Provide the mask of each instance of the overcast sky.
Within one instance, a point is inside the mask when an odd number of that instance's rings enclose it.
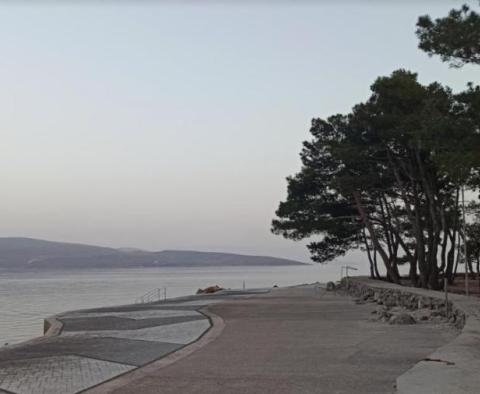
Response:
[[[304,245],[270,234],[270,223],[279,201],[286,196],[286,176],[300,169],[299,153],[302,141],[307,138],[311,118],[350,110],[352,105],[367,98],[373,79],[402,67],[418,72],[422,82],[440,81],[460,91],[468,81],[478,82],[478,71],[471,67],[455,70],[419,51],[414,33],[417,16],[427,13],[441,17],[460,1],[348,1],[268,2],[234,5],[230,2],[157,2],[151,1],[96,4],[92,0],[85,4],[25,1],[15,5],[5,2],[0,5],[0,104],[1,112],[0,175],[1,185],[0,236],[22,236],[114,246],[130,246],[157,250],[167,248],[227,251],[308,259]]]

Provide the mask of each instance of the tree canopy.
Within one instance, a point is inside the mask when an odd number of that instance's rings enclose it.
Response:
[[[327,262],[357,247],[367,252],[372,277],[379,277],[378,259],[384,264],[387,280],[400,282],[399,265],[409,264],[409,277],[413,284],[438,289],[440,276],[453,280],[461,254],[459,245],[462,240],[472,252],[467,261],[475,263],[480,274],[480,216],[463,229],[461,217],[460,196],[464,189],[478,192],[480,185],[480,88],[470,83],[465,91],[457,93],[437,82],[426,85],[419,83],[416,73],[405,70],[396,70],[390,75],[377,78],[371,87],[371,95],[366,101],[358,104],[347,114],[335,114],[325,119],[313,118],[310,130],[311,139],[304,142],[300,156],[302,164],[301,171],[287,179],[287,197],[279,206],[272,224],[272,232],[294,240],[310,239],[308,246],[314,261]],[[480,16],[466,5],[458,10],[451,10],[446,17],[433,20],[428,16],[420,17],[417,24],[419,47],[431,55],[440,55],[442,59],[457,67],[467,63],[480,64]]]
[[[323,262],[328,261],[362,245],[371,258],[371,252],[382,260],[389,280],[399,281],[398,265],[409,263],[412,282],[427,287],[437,288],[439,272],[452,275],[459,218],[459,188],[465,183],[473,185],[479,167],[470,156],[464,154],[480,147],[479,135],[470,114],[470,106],[448,88],[436,83],[425,86],[419,83],[416,74],[405,70],[397,70],[387,77],[379,77],[371,87],[372,94],[368,100],[355,106],[350,113],[334,115],[326,119],[313,119],[310,131],[313,139],[304,142],[301,154],[302,166],[300,173],[288,178],[288,198],[281,202],[272,225],[273,232],[292,239],[299,239],[320,236],[321,240],[312,242],[308,245],[314,261]]]
[[[431,55],[439,55],[443,60],[448,62],[455,67],[459,67],[467,63],[480,64],[480,15],[468,6],[464,5],[459,9],[452,9],[446,17],[434,19],[433,21],[429,15],[422,16],[418,19],[417,26],[417,35],[419,39],[419,48]]]

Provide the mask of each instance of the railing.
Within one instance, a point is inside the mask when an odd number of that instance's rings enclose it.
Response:
[[[168,288],[165,287],[161,288],[157,288],[152,290],[147,293],[136,299],[136,303],[142,303],[140,304],[155,302],[168,299],[167,298],[167,289]]]

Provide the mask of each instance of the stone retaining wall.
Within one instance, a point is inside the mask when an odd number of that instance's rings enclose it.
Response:
[[[461,330],[460,334],[451,342],[441,347],[400,376],[396,380],[397,394],[478,394],[480,390],[480,299],[475,297],[467,297],[456,294],[448,294],[448,305],[442,292],[401,286],[364,277],[355,277],[343,282],[349,293],[365,301],[374,301],[389,307],[401,307],[413,310],[420,308],[429,308],[436,313],[448,316],[450,321]]]
[[[464,327],[466,319],[466,313],[449,300],[446,304],[444,294],[440,292],[430,292],[433,294],[427,295],[418,294],[412,292],[413,288],[406,287],[388,288],[381,286],[381,282],[376,286],[369,282],[352,278],[347,282],[342,282],[343,287],[352,295],[364,301],[373,301],[388,308],[398,306],[409,310],[428,309],[432,310],[436,315],[444,317],[457,328],[461,329]]]

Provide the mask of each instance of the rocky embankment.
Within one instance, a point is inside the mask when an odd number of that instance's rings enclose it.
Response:
[[[396,379],[397,393],[402,394],[474,394],[478,393],[479,382],[478,373],[480,369],[480,302],[478,298],[448,293],[448,302],[443,292],[401,286],[363,277],[354,277],[340,283],[343,289],[356,298],[357,303],[375,302],[378,306],[373,314],[375,319],[393,324],[410,324],[436,322],[447,322],[460,330],[459,335],[451,342],[441,347],[427,357],[421,360],[410,369]]]
[[[455,306],[455,304],[442,298],[443,294],[439,292],[437,297],[428,296],[412,293],[410,288],[374,288],[361,281],[349,281],[348,284],[344,280],[341,287],[357,298],[357,303],[369,302],[373,302],[379,305],[373,312],[372,319],[393,324],[413,324],[421,322],[450,323],[460,330],[464,326],[466,317],[465,312]]]

